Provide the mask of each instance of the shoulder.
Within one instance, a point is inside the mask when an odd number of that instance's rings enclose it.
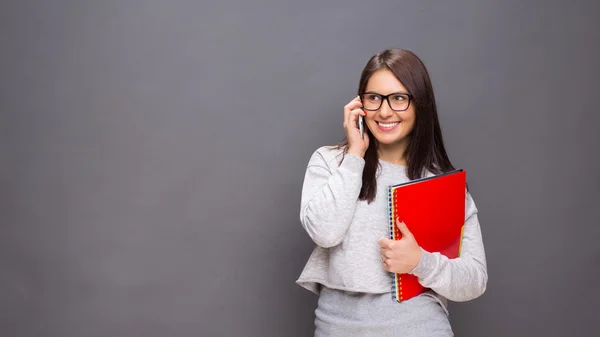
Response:
[[[309,160],[308,166],[319,166],[325,168],[329,170],[334,170],[341,162],[344,156],[344,148],[335,146],[321,146],[313,152]]]

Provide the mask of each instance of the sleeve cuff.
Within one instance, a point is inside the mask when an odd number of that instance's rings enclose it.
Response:
[[[408,273],[417,276],[420,280],[429,277],[434,270],[435,266],[435,257],[433,253],[428,252],[421,248],[422,253],[421,258],[419,262],[415,268]]]
[[[365,164],[365,162],[364,158],[351,154],[345,154],[344,158],[340,166],[340,168],[344,168],[352,172],[358,173],[362,174]]]

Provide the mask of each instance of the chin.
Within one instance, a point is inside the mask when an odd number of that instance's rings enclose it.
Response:
[[[403,141],[407,137],[398,136],[384,135],[386,136],[376,135],[375,136],[379,144],[387,145],[391,145],[399,143]]]

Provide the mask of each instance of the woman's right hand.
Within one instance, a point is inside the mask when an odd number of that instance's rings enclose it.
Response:
[[[366,123],[364,124],[365,132],[364,140],[361,136],[359,128],[357,126],[359,115],[366,116],[366,113],[361,109],[362,103],[359,96],[357,96],[344,107],[344,127],[348,141],[348,149],[347,153],[362,157],[364,156],[369,144],[369,138],[366,131]]]

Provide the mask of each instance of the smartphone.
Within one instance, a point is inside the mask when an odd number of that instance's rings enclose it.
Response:
[[[358,125],[360,132],[362,138],[364,139],[364,118],[361,114],[361,116],[359,116]]]

